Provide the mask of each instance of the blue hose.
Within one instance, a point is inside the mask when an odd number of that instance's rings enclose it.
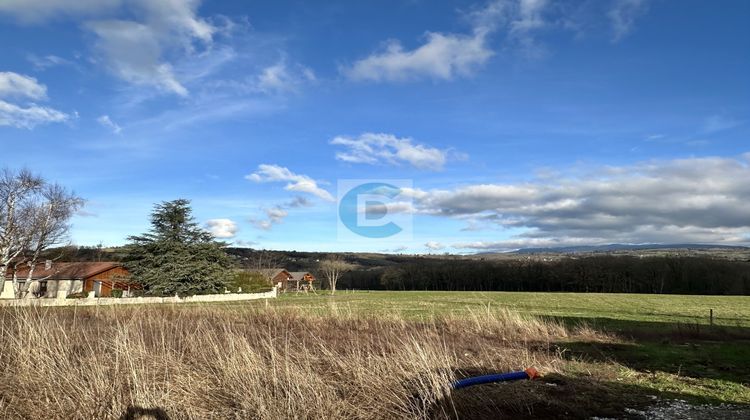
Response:
[[[462,379],[457,381],[452,384],[452,389],[459,389],[471,386],[490,383],[528,379],[535,379],[538,375],[535,369],[531,368],[524,371],[497,374],[493,374]]]

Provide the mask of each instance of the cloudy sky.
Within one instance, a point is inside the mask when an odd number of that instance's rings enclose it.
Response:
[[[750,14],[750,1],[636,0],[342,1],[58,0],[2,0],[0,8],[0,164],[13,168],[27,167],[78,192],[88,203],[73,221],[72,240],[79,245],[117,245],[148,228],[148,215],[154,202],[179,198],[191,199],[197,219],[218,237],[237,245],[277,249],[424,252],[470,252],[538,246],[615,243],[750,243]],[[385,207],[390,215],[409,216],[411,236],[397,240],[343,239],[337,232],[338,184],[350,180],[407,180],[409,187]]]

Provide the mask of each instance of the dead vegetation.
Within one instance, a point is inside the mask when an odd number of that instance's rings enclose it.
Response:
[[[511,415],[532,415],[546,397],[528,387],[551,385],[515,384],[485,395],[481,390],[451,393],[449,384],[460,376],[535,367],[551,377],[577,363],[561,357],[552,343],[564,340],[603,340],[607,338],[588,328],[569,329],[559,323],[521,316],[507,311],[481,311],[462,318],[438,317],[423,321],[408,321],[398,316],[371,318],[342,313],[309,316],[295,310],[195,306],[187,307],[116,307],[83,309],[17,308],[0,311],[0,418],[137,418],[138,413],[150,413],[159,418],[254,418],[258,419],[305,418],[452,418],[479,415],[478,406]]]

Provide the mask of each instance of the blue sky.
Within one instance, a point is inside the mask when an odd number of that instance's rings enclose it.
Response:
[[[554,1],[550,0],[321,2],[244,2],[184,0],[5,0],[0,3],[0,133],[2,166],[29,168],[72,189],[87,200],[86,208],[73,220],[72,241],[80,245],[117,245],[148,228],[148,215],[154,202],[179,198],[191,199],[198,220],[222,239],[238,245],[278,249],[419,252],[472,252],[533,246],[659,242],[750,243],[750,29],[750,3],[652,0]],[[337,183],[346,179],[408,180],[412,186],[388,206],[389,214],[410,218],[412,236],[393,240],[343,239],[337,231]]]

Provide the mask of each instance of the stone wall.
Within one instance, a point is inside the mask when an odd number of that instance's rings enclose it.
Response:
[[[171,297],[137,297],[119,298],[105,297],[99,298],[93,297],[78,299],[51,299],[47,298],[33,299],[10,299],[0,301],[0,306],[88,306],[111,305],[138,304],[171,304],[205,302],[226,302],[243,301],[272,298],[277,297],[277,289],[275,286],[271,291],[260,293],[231,293],[208,295],[198,295],[181,298],[177,296]]]

